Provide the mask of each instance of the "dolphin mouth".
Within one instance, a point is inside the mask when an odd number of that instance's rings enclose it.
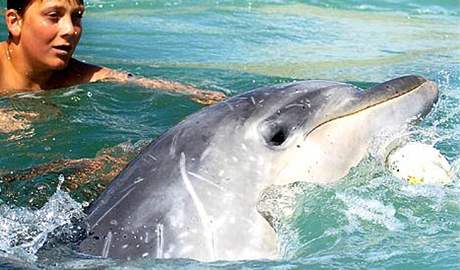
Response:
[[[434,104],[437,100],[438,96],[438,89],[435,83],[424,78],[419,76],[412,75],[398,78],[385,82],[374,87],[370,88],[366,91],[367,97],[362,100],[369,105],[355,111],[354,113],[373,107],[398,98],[416,91],[425,91],[428,93],[433,93],[434,99],[430,103]]]
[[[430,112],[433,106],[438,101],[438,87],[435,83],[420,76],[412,75],[394,79],[375,86],[356,94],[357,100],[350,110],[343,112],[332,117],[321,123],[306,133],[305,136],[307,136],[315,130],[332,121],[354,115],[386,103],[397,100],[418,92],[424,98],[423,102],[419,101],[409,105],[416,106],[420,106],[419,114],[414,115],[414,117],[418,118],[422,117]]]

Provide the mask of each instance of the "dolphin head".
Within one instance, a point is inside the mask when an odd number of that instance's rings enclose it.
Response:
[[[438,96],[438,90],[435,83],[418,76],[406,76],[385,82],[374,87],[364,90],[349,84],[326,81],[307,81],[267,88],[246,93],[220,105],[229,107],[219,120],[221,128],[220,136],[216,136],[219,144],[227,155],[239,156],[247,149],[243,159],[251,158],[247,163],[266,163],[267,175],[271,180],[263,184],[284,184],[295,181],[304,181],[324,183],[336,181],[342,177],[366,155],[370,144],[378,136],[398,133],[410,122],[417,119],[430,111]],[[256,164],[251,168],[259,168]],[[231,145],[232,149],[225,145]],[[241,148],[242,143],[245,147]]]
[[[259,126],[260,132],[266,144],[275,148],[285,148],[289,146],[289,140],[293,138],[297,131],[304,133],[305,137],[316,129],[329,122],[361,113],[365,114],[375,110],[380,114],[396,113],[402,115],[407,122],[428,112],[437,98],[437,89],[434,83],[417,76],[408,76],[389,81],[367,90],[363,90],[348,84],[320,81],[313,81],[291,85],[281,90],[276,97],[281,103],[270,105],[271,110],[264,112],[265,116]],[[421,95],[421,99],[415,101],[412,97],[416,94]],[[275,107],[277,112],[272,112]],[[355,125],[348,128],[355,128]],[[393,106],[385,106],[391,104]]]
[[[257,211],[258,198],[263,190],[271,185],[285,184],[295,181],[307,181],[317,183],[333,183],[342,177],[366,155],[375,138],[383,133],[395,133],[404,128],[407,123],[429,112],[438,97],[437,87],[434,83],[418,76],[406,76],[363,90],[349,84],[326,81],[306,81],[259,89],[236,96],[192,115],[165,133],[143,150],[141,154],[126,167],[89,209],[87,221],[91,235],[78,244],[81,251],[92,254],[117,258],[131,258],[144,256],[192,258],[206,261],[222,259],[229,260],[267,258],[276,257],[276,234],[266,221],[271,219],[264,214],[265,220]]]

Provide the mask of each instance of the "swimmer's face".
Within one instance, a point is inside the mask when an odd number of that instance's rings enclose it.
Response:
[[[72,56],[81,36],[82,30],[82,26],[81,22],[84,10],[84,6],[76,0],[35,0],[29,6],[21,18],[19,40],[20,45],[24,48],[25,56],[32,61],[36,68],[58,70],[65,68]]]

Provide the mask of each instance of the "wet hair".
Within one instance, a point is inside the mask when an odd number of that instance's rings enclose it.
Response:
[[[17,11],[20,16],[22,16],[27,8],[34,0],[7,0],[7,9],[13,9]],[[78,2],[83,5],[84,5],[84,0],[75,0]]]
[[[31,2],[31,0],[8,0],[7,3],[7,9],[14,9],[21,15],[23,15],[24,12],[27,7]]]

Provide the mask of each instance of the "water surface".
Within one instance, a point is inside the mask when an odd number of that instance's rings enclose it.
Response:
[[[223,91],[231,96],[260,86],[305,79],[323,79],[350,82],[362,87],[407,74],[418,74],[435,81],[440,87],[440,99],[433,111],[411,131],[412,139],[432,144],[444,154],[451,163],[457,164],[460,148],[459,134],[460,62],[460,2],[452,0],[380,1],[371,4],[356,0],[302,1],[205,1],[87,0],[83,36],[75,57],[83,60],[151,78],[160,78],[189,83],[201,88]],[[41,267],[77,269],[103,267],[115,269],[352,269],[460,269],[460,192],[457,175],[453,185],[444,187],[409,186],[390,175],[376,158],[370,156],[336,186],[321,187],[305,184],[297,184],[274,191],[273,197],[281,193],[284,200],[280,205],[292,210],[290,216],[281,216],[282,259],[275,261],[254,261],[202,263],[190,260],[142,260],[126,262],[89,258],[75,254],[65,248],[43,251],[37,251],[52,230],[80,215],[85,202],[97,195],[100,174],[90,183],[70,192],[65,179],[60,189],[55,190],[69,171],[62,168],[53,172],[43,173],[31,179],[0,184],[0,269],[17,269]],[[98,83],[30,95],[0,98],[0,108],[29,112],[35,115],[27,129],[0,135],[0,171],[4,174],[62,160],[91,159],[109,155],[128,160],[144,145],[184,118],[202,107],[185,97],[129,85]],[[0,37],[7,37],[3,23]]]

